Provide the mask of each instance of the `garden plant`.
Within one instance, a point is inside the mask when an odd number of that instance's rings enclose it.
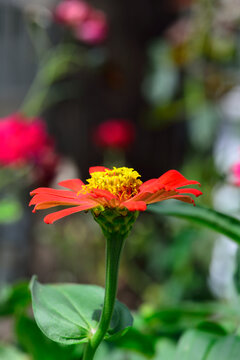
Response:
[[[38,325],[41,329],[50,339],[67,344],[82,342],[86,343],[83,360],[91,360],[103,339],[119,336],[125,333],[125,329],[132,325],[132,318],[126,307],[116,301],[119,264],[123,246],[126,238],[138,216],[139,211],[145,211],[148,204],[170,199],[176,199],[188,203],[195,203],[189,194],[197,196],[202,194],[199,190],[192,188],[184,188],[185,186],[200,184],[196,181],[188,180],[175,170],[171,170],[156,179],[152,179],[144,183],[139,179],[140,175],[132,169],[126,167],[110,169],[98,166],[90,168],[90,178],[85,185],[81,180],[77,179],[63,181],[58,184],[70,190],[57,190],[49,188],[39,188],[31,192],[33,197],[29,205],[34,205],[34,211],[59,206],[71,206],[66,209],[55,212],[46,216],[44,220],[48,225],[57,220],[74,213],[90,209],[95,219],[100,226],[106,239],[106,277],[104,301],[102,295],[102,289],[93,286],[73,285],[45,286],[41,285],[33,278],[31,285],[34,315]]]
[[[237,0],[141,0],[122,1],[102,0],[1,0],[0,4],[1,20],[0,43],[3,51],[0,69],[0,203],[0,360],[240,360],[240,143],[240,79],[239,75],[240,53],[240,7]]]

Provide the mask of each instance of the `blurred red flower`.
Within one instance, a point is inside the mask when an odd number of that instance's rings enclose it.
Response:
[[[64,0],[58,4],[54,11],[54,17],[56,21],[67,26],[71,28],[75,37],[79,40],[92,45],[102,43],[106,39],[108,32],[108,25],[107,21],[106,16],[103,12],[95,9],[88,4],[82,0]]]
[[[34,165],[39,176],[42,177],[44,172],[47,177],[54,172],[57,161],[57,156],[54,150],[54,146],[53,139],[48,134],[44,122],[38,118],[28,118],[18,112],[7,117],[0,119],[0,165],[7,166],[18,167],[28,165]]]
[[[199,184],[199,182],[192,180],[188,180],[176,170],[170,170],[158,178],[149,180],[143,183],[139,178],[138,172],[126,167],[109,169],[101,166],[97,166],[89,169],[91,178],[87,180],[88,184],[85,185],[80,179],[73,179],[60,182],[59,185],[71,190],[59,190],[48,188],[38,188],[31,192],[32,198],[29,205],[34,205],[33,213],[37,210],[46,209],[58,206],[70,206],[69,208],[55,212],[46,216],[43,220],[48,224],[71,214],[82,211],[92,209],[98,212],[104,211],[106,208],[127,211],[145,211],[148,204],[170,199],[174,199],[189,203],[194,204],[194,201],[190,195],[198,196],[202,194],[199,190],[192,188],[181,188],[193,184]]]
[[[134,142],[136,134],[135,133],[135,129],[134,125],[130,121],[123,119],[109,119],[98,126],[93,134],[93,138],[96,145],[105,148],[112,148],[125,149]]]

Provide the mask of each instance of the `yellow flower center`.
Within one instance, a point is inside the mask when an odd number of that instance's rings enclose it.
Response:
[[[143,183],[139,178],[140,176],[138,172],[131,168],[124,167],[118,168],[113,167],[113,170],[106,170],[103,172],[95,172],[91,174],[91,178],[87,180],[88,184],[82,187],[82,192],[88,193],[96,189],[107,190],[111,193],[116,196],[121,200],[126,200],[132,197],[138,193],[140,185]]]

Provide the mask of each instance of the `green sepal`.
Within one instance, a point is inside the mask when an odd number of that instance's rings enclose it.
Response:
[[[103,211],[96,209],[92,210],[92,213],[95,220],[100,226],[102,230],[105,237],[110,238],[117,236],[123,239],[127,237],[129,233],[139,214],[139,211],[129,211],[126,209],[112,209],[108,208]]]
[[[92,285],[62,284],[52,285],[42,285],[33,276],[30,286],[32,297],[33,313],[38,326],[45,335],[52,340],[67,345],[87,342],[93,335],[96,331],[101,314],[104,298],[104,289],[98,286]],[[108,331],[105,337],[108,340],[115,339],[125,334],[127,328],[132,327],[133,319],[129,311],[125,305],[116,300],[111,323]]]

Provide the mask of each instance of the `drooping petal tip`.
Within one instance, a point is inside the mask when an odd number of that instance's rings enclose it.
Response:
[[[176,188],[181,187],[189,185],[199,185],[200,187],[200,183],[197,181],[193,180],[189,180],[184,177],[181,173],[176,170],[170,170],[160,176],[158,180],[164,185],[171,186],[169,187]]]
[[[64,217],[75,213],[80,212],[84,210],[88,210],[92,208],[93,208],[93,206],[89,204],[83,204],[85,205],[78,206],[71,208],[69,208],[52,213],[46,216],[45,215],[44,222],[47,224],[52,224],[56,221]]]
[[[66,188],[71,190],[75,192],[79,192],[84,184],[80,179],[71,179],[69,180],[65,180],[58,183],[58,185],[59,185]]]

